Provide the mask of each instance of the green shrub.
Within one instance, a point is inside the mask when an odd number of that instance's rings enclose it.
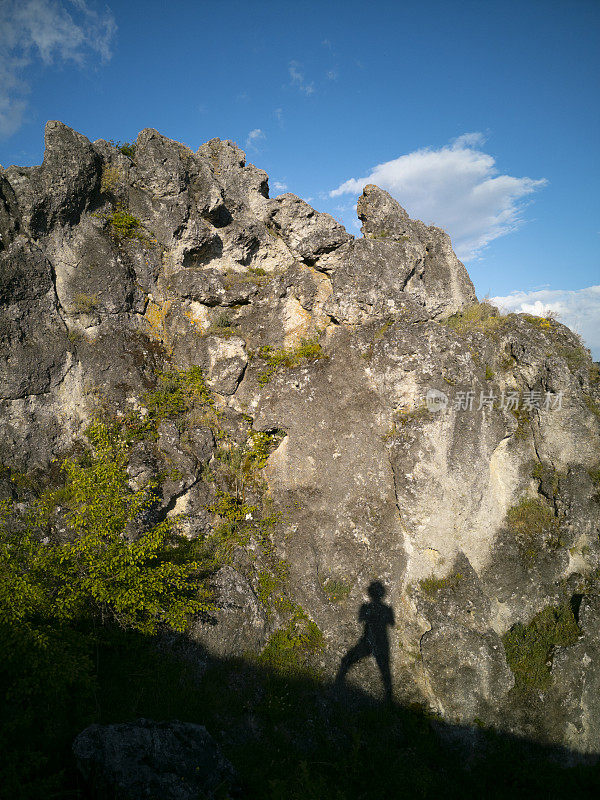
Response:
[[[142,224],[139,219],[132,215],[127,211],[123,209],[117,209],[107,218],[112,231],[118,239],[126,239],[139,238],[142,231]]]
[[[580,630],[575,620],[570,602],[566,602],[559,606],[548,606],[536,615],[526,626],[520,623],[512,627],[503,637],[503,642],[509,667],[515,676],[515,689],[523,691],[535,690],[544,691],[551,685],[551,655],[556,646],[570,646],[576,642],[580,634]]]
[[[526,498],[520,500],[518,504],[509,509],[506,516],[506,522],[509,529],[514,535],[523,556],[530,561],[535,560],[543,547],[557,548],[563,545],[559,532],[560,524],[552,509],[546,501],[540,498]]]
[[[485,370],[485,380],[492,380],[494,377],[494,372],[492,368],[488,365],[486,365]]]
[[[554,531],[558,525],[558,521],[549,505],[543,500],[539,498],[530,498],[526,497],[521,499],[518,504],[509,509],[507,513],[507,522],[510,528],[517,534],[529,535],[532,534],[540,534],[550,531]]]
[[[486,302],[474,304],[462,311],[454,314],[440,322],[459,334],[465,334],[474,331],[479,331],[487,335],[492,335],[502,330],[505,326],[508,318],[501,315],[497,308]]]
[[[135,158],[135,151],[136,147],[135,143],[124,142],[122,143],[118,142],[117,145],[119,151],[123,154],[131,159]]]
[[[153,419],[158,422],[166,418],[176,418],[192,410],[195,405],[213,406],[212,395],[206,384],[203,373],[200,367],[194,366],[187,370],[169,370],[159,374],[156,389],[144,395],[143,401]]]
[[[321,346],[316,338],[304,338],[296,348],[290,349],[276,349],[269,346],[260,348],[258,355],[266,362],[265,368],[259,373],[258,380],[259,384],[263,386],[270,382],[277,371],[282,368],[292,368],[304,363],[326,358]]]

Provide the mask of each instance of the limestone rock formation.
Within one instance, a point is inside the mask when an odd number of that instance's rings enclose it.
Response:
[[[500,313],[478,299],[446,233],[414,220],[383,190],[367,185],[357,205],[364,238],[352,238],[337,222],[289,193],[270,200],[267,177],[231,142],[213,139],[194,152],[150,129],[140,132],[132,159],[104,140],[91,143],[59,122],[49,122],[42,166],[0,170],[0,456],[14,470],[40,470],[70,451],[100,407],[122,421],[147,413],[148,398],[161,382],[200,367],[211,393],[210,404],[162,415],[155,438],[136,443],[129,462],[132,485],[160,475],[163,513],[184,513],[187,536],[208,536],[222,520],[217,491],[225,462],[249,510],[234,523],[244,528],[213,579],[219,613],[194,625],[193,636],[220,655],[256,654],[273,645],[277,632],[308,626],[322,636],[307,657],[324,675],[334,676],[343,656],[362,634],[357,615],[372,580],[383,581],[397,624],[387,632],[395,696],[403,703],[421,703],[456,722],[483,724],[594,754],[600,747],[597,578],[600,567],[600,387],[597,367],[574,334],[555,320]],[[546,623],[545,681],[531,686],[519,670],[540,613]],[[565,645],[552,638],[552,608],[568,610],[577,641]],[[380,679],[374,659],[363,659],[348,678],[379,694]],[[244,454],[236,463],[223,452]],[[427,393],[442,400],[428,407]]]

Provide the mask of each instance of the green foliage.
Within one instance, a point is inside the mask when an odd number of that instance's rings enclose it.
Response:
[[[259,267],[249,267],[249,272],[255,275],[260,276],[268,276],[268,272],[263,268]]]
[[[122,180],[122,174],[118,167],[115,166],[111,167],[104,166],[102,172],[101,178],[100,191],[104,194],[113,192],[116,187]]]
[[[279,560],[274,562],[270,569],[264,569],[258,572],[256,583],[257,596],[268,612],[276,610],[282,613],[293,611],[295,606],[287,595],[287,584],[289,577],[289,565],[287,561],[283,560]]]
[[[306,338],[301,340],[300,344],[294,349],[281,348],[277,349],[267,346],[260,348],[258,355],[266,362],[265,368],[259,373],[258,380],[259,384],[263,386],[270,382],[277,371],[282,368],[292,368],[304,363],[326,358],[321,346],[316,338]]]
[[[237,323],[233,320],[225,313],[220,313],[207,332],[208,335],[215,335],[224,338],[237,335]]]
[[[171,370],[163,372],[158,375],[158,383],[156,389],[144,395],[143,401],[154,421],[159,422],[164,419],[179,417],[188,412],[197,405],[213,406],[213,398],[206,384],[203,373],[200,367],[194,366],[187,370]]]
[[[540,481],[544,491],[550,493],[551,491],[553,498],[558,495],[560,475],[552,466],[543,462],[536,462],[533,467],[531,474],[533,477]]]
[[[571,343],[566,344],[559,344],[554,349],[554,353],[566,361],[568,369],[573,373],[577,372],[580,368],[590,361],[590,357],[584,346]]]
[[[309,667],[310,657],[324,649],[324,637],[317,625],[311,620],[301,608],[297,607],[292,617],[284,626],[273,633],[260,656],[260,662],[288,675],[304,671]]]
[[[432,418],[432,414],[428,409],[426,405],[421,405],[413,408],[408,407],[397,409],[394,415],[394,419],[391,429],[383,435],[384,441],[392,441],[402,434],[402,430],[412,425],[426,422]]]
[[[536,558],[543,547],[557,548],[563,544],[559,531],[560,524],[552,509],[546,501],[541,498],[534,498],[524,497],[514,506],[507,511],[506,522],[509,529],[515,536],[518,545],[522,553],[527,559],[532,560]]]
[[[531,419],[530,415],[532,412],[525,408],[523,404],[518,404],[518,405],[510,408],[510,412],[517,422],[517,427],[514,434],[516,439],[525,439],[529,435],[531,424]]]
[[[546,502],[540,498],[534,498],[524,497],[518,503],[507,511],[507,522],[510,528],[517,534],[527,535],[534,534],[540,534],[550,531],[554,531],[558,525],[558,521],[552,510]]]
[[[443,577],[436,577],[432,574],[430,577],[419,580],[419,586],[424,593],[431,598],[435,597],[440,591],[451,590],[457,587],[464,577],[460,572],[456,572]]]
[[[119,239],[127,239],[140,238],[142,234],[142,224],[139,219],[129,213],[127,210],[121,208],[114,211],[107,219],[115,236]]]
[[[167,519],[150,525],[147,518],[156,501],[154,486],[149,485],[135,492],[129,487],[127,471],[128,444],[120,426],[97,419],[86,430],[90,449],[63,461],[58,471],[61,481],[32,496],[27,504],[9,500],[0,502],[0,688],[7,720],[0,725],[0,757],[10,764],[4,787],[11,797],[49,797],[60,779],[48,754],[67,750],[74,736],[92,717],[96,699],[99,649],[103,638],[118,629],[149,635],[164,630],[184,631],[191,617],[212,609],[203,576],[210,567],[210,561],[199,562],[189,541],[177,535],[176,522]]]
[[[124,142],[122,143],[118,142],[117,145],[118,150],[124,155],[132,159],[135,157],[135,151],[136,147],[135,143]]]
[[[3,577],[0,592],[0,622],[13,623],[36,619],[66,624],[90,617],[146,632],[154,632],[161,623],[183,631],[189,615],[205,608],[197,596],[198,585],[194,580],[200,565],[195,562],[177,564],[169,557],[177,539],[173,522],[166,520],[148,528],[143,527],[144,517],[156,501],[152,485],[134,492],[129,488],[127,472],[127,444],[118,427],[97,420],[88,427],[86,434],[92,448],[86,459],[67,459],[63,462],[64,486],[44,492],[30,508],[19,514],[17,509],[3,505],[0,533],[0,573]]]
[[[492,380],[494,377],[494,372],[492,368],[488,365],[486,365],[485,370],[485,380]]]
[[[478,331],[487,335],[492,336],[501,331],[505,326],[508,318],[501,315],[499,311],[493,306],[486,302],[474,304],[462,311],[452,315],[440,323],[448,327],[460,335],[464,335],[473,331]]]
[[[551,670],[550,661],[554,647],[559,646],[565,647],[574,644],[580,635],[580,630],[576,622],[570,602],[566,602],[559,606],[547,606],[532,619],[527,626],[519,623],[512,627],[503,637],[503,642],[509,667],[515,676],[515,689],[523,691],[537,690],[542,692],[551,685]]]
[[[556,322],[552,318],[548,317],[544,317],[527,314],[521,314],[522,318],[526,320],[529,324],[534,326],[538,328],[543,331],[547,331],[548,332],[556,329]]]
[[[589,411],[600,421],[600,406],[588,393],[583,395],[584,402]]]

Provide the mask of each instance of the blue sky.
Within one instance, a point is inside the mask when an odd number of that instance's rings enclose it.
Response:
[[[340,219],[358,236],[354,206],[364,182],[377,182],[393,194],[411,214],[447,229],[481,296],[489,293],[507,308],[557,311],[563,321],[578,329],[600,358],[600,243],[598,143],[600,139],[600,2],[596,0],[543,0],[380,2],[226,2],[97,2],[85,0],[0,0],[0,164],[36,164],[43,158],[43,127],[47,119],[59,119],[89,137],[130,141],[146,126],[195,148],[213,136],[234,139],[270,177],[271,195],[290,190]]]

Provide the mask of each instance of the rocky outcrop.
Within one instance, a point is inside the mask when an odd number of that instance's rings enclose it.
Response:
[[[183,514],[188,536],[210,536],[224,522],[217,491],[227,452],[242,452],[247,461],[226,462],[247,505],[244,533],[229,546],[212,582],[217,611],[212,619],[197,619],[192,635],[214,652],[228,656],[271,652],[278,633],[303,629],[302,641],[318,642],[306,656],[320,672],[332,676],[363,630],[357,614],[374,579],[387,587],[385,603],[395,610],[395,626],[385,630],[395,694],[401,702],[425,704],[455,722],[491,726],[568,746],[587,755],[598,751],[597,698],[599,630],[595,623],[599,562],[600,388],[597,368],[575,335],[554,320],[500,313],[478,300],[445,232],[412,219],[385,191],[367,185],[357,205],[364,237],[353,239],[337,222],[289,193],[270,200],[267,177],[232,143],[213,139],[194,152],[150,129],[140,132],[132,159],[104,140],[92,143],[59,123],[47,123],[44,164],[0,171],[0,397],[2,462],[18,470],[44,469],[71,449],[99,407],[122,421],[145,413],[155,389],[200,367],[212,395],[202,408],[185,408],[185,416],[164,412],[153,438],[136,442],[129,461],[132,486],[160,476],[162,513]],[[527,638],[540,614],[559,607],[572,609],[572,644],[555,644],[549,630],[540,686],[524,686],[515,647],[527,661]],[[348,677],[377,694],[382,682],[374,659],[364,658]]]
[[[199,797],[213,798],[235,789],[236,780],[233,768],[221,753],[217,745],[203,726],[180,722],[160,723],[142,719],[131,724],[91,725],[79,734],[73,745],[73,751],[80,771],[93,793],[93,797],[99,800],[132,800],[137,797],[152,800],[195,800]]]

